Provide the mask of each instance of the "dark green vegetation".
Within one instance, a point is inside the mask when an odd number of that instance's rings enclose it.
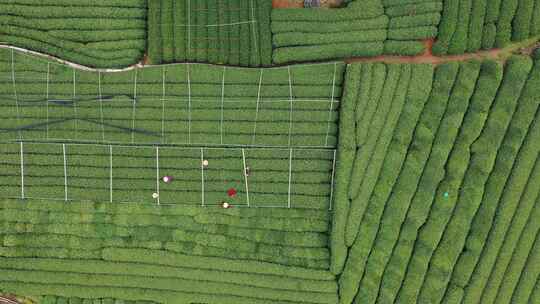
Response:
[[[27,294],[88,298],[119,298],[125,300],[141,300],[165,303],[247,303],[337,303],[337,285],[333,276],[327,271],[328,251],[326,243],[329,216],[324,210],[238,208],[225,211],[217,207],[207,208],[180,206],[159,207],[150,205],[73,203],[2,201],[0,211],[2,218],[2,245],[0,249],[0,263],[2,270],[0,285],[2,290]]]
[[[196,148],[78,144],[36,143],[3,143],[0,147],[0,187],[2,197],[75,201],[128,202],[172,204],[203,206],[217,206],[226,201],[236,206],[298,208],[329,210],[334,151],[329,150],[263,148]],[[174,176],[174,182],[169,184],[160,180],[164,176]],[[228,197],[227,190],[233,188],[239,193],[233,198]],[[152,199],[152,193],[159,193],[159,199]],[[208,166],[203,167],[202,160],[208,160]],[[244,173],[244,168],[249,168],[248,177]]]
[[[109,298],[105,298],[87,299],[75,297],[69,297],[51,296],[46,296],[38,297],[37,301],[38,303],[47,304],[153,304],[158,302],[148,301],[126,301],[119,299]]]
[[[344,63],[284,67],[269,69],[249,69],[200,65],[172,65],[135,69],[126,72],[106,73],[80,71],[58,64],[41,60],[10,50],[0,50],[0,140],[48,140],[148,144],[232,145],[278,146],[295,147],[304,146],[335,147],[338,114]]]
[[[540,35],[540,1],[534,0],[445,0],[437,41],[434,47],[434,53],[438,55],[447,54],[460,54],[466,52],[474,52],[481,49],[502,48],[513,42],[519,42]]]
[[[392,55],[415,55],[424,52],[424,46],[419,40],[436,37],[442,6],[442,1],[360,0],[350,2],[345,8],[329,10],[321,9],[273,9],[272,16],[273,62],[279,64],[289,62],[298,62],[353,57],[367,57],[385,54]]]
[[[42,0],[38,1],[30,0],[0,0],[0,43],[20,47],[47,54],[87,66],[101,68],[121,67],[137,63],[142,59],[146,46],[146,27],[147,13],[146,0],[126,0],[98,1],[80,0],[75,2],[71,0]]]
[[[430,67],[374,64],[352,65],[348,67],[341,111],[348,108],[349,114],[342,113],[340,127],[348,128],[348,132],[340,132],[336,177],[335,210],[333,222],[331,272],[339,275],[340,303],[527,303],[539,276],[538,263],[538,234],[540,226],[537,216],[540,175],[539,157],[540,145],[539,95],[540,81],[540,60],[513,56],[505,65],[492,61],[443,64],[433,71]]]
[[[267,66],[271,64],[271,54],[270,15],[272,8],[272,1],[246,0],[157,0],[148,2],[148,54],[151,63],[188,62],[204,62],[237,66]]]

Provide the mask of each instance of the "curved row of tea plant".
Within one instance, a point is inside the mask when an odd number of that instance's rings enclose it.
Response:
[[[147,4],[145,0],[90,1],[86,0],[76,1],[66,0],[56,1],[46,0],[37,2],[30,0],[19,0],[15,1],[3,0],[0,3],[0,40],[1,44],[7,44],[47,54],[90,67],[103,68],[123,67],[134,64],[141,60],[145,52],[146,46],[146,34]]]
[[[445,0],[439,32],[436,43],[433,50],[435,54],[460,54],[466,52],[474,52],[481,49],[502,48],[513,42],[519,42],[540,35],[540,2],[536,0],[497,0],[493,1],[483,0]]]
[[[273,9],[272,16],[273,62],[277,64],[292,62],[310,61],[352,57],[370,57],[384,54],[391,55],[416,55],[422,53],[425,49],[424,44],[418,41],[435,37],[442,7],[442,1],[421,1],[407,2],[391,0],[371,0],[367,1],[352,1],[345,8],[328,10],[322,9]]]
[[[336,177],[333,226],[331,237],[332,273],[339,275],[340,303],[527,303],[540,274],[537,236],[540,228],[537,218],[540,183],[540,100],[540,55],[534,58],[514,56],[505,65],[492,61],[443,64],[437,67],[372,64],[355,64],[348,67],[342,105]]]
[[[283,146],[292,147],[305,146],[334,147],[336,142],[338,112],[344,63],[335,63],[291,66],[267,69],[252,69],[192,64],[181,64],[147,67],[124,72],[108,73],[82,71],[10,50],[0,50],[0,140],[50,140],[119,143],[140,143],[219,145]]]
[[[153,304],[159,302],[151,301],[126,301],[121,299],[107,298],[99,298],[91,299],[87,298],[69,297],[64,297],[56,296],[47,295],[39,297],[37,300],[38,303],[43,304]]]
[[[2,200],[0,212],[4,220],[1,227],[2,243],[0,249],[1,289],[5,292],[40,295],[50,295],[91,299],[108,298],[166,303],[270,303],[283,301],[289,303],[337,303],[337,286],[334,276],[325,270],[329,266],[312,264],[326,247],[325,233],[329,218],[325,211],[293,209],[266,209],[248,208],[224,210],[216,207],[203,208],[182,206],[158,207],[146,205],[124,204],[66,203]],[[299,265],[305,262],[313,266]],[[317,220],[319,228],[313,226]]]
[[[271,64],[270,13],[272,9],[272,1],[244,0],[229,0],[225,1],[215,0],[193,1],[158,0],[148,2],[148,54],[151,63],[188,62],[202,62],[224,64],[236,66],[267,66]]]

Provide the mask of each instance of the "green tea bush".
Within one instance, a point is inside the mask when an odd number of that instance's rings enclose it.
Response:
[[[102,68],[111,67],[121,67],[133,64],[141,59],[146,47],[146,3],[140,1],[121,4],[114,2],[97,4],[89,2],[85,2],[75,6],[53,2],[41,2],[38,6],[24,1],[20,1],[16,3],[5,3],[1,4],[0,22],[1,26],[0,39],[5,43],[52,55],[60,58],[92,67]],[[108,41],[114,41],[114,43],[103,43]]]
[[[537,161],[528,179],[526,191],[514,216],[503,247],[499,253],[499,258],[504,258],[509,259],[508,263],[504,272],[505,279],[501,282],[496,295],[496,301],[512,303],[526,302],[526,296],[531,292],[534,287],[535,281],[539,274],[539,268],[536,266],[540,258],[537,253],[540,249],[538,243],[533,238],[538,235],[539,224],[534,220],[530,220],[538,215],[537,207],[531,204],[535,195],[538,199],[538,190],[533,190],[540,188],[540,180],[539,176],[540,168]],[[494,270],[500,265],[497,263]],[[504,256],[506,254],[510,255],[508,257]]]
[[[332,222],[330,243],[331,253],[331,262],[330,271],[336,275],[340,273],[347,258],[347,248],[345,244],[345,231],[346,221],[349,210],[350,201],[348,197],[348,188],[354,159],[356,151],[355,134],[356,122],[355,118],[356,102],[360,77],[361,65],[348,65],[346,72],[345,81],[347,84],[341,101],[343,104],[340,109],[340,127],[335,175],[333,207],[334,212]]]
[[[494,261],[498,254],[501,245],[504,240],[509,223],[519,201],[520,195],[514,194],[523,192],[528,176],[528,172],[532,169],[534,160],[527,158],[518,158],[519,161],[526,161],[525,165],[518,163],[514,165],[515,158],[534,116],[530,111],[536,111],[538,104],[532,97],[535,93],[538,80],[538,75],[535,68],[523,88],[522,94],[507,132],[501,151],[506,153],[497,158],[495,165],[496,173],[491,175],[486,188],[486,197],[491,202],[499,202],[497,207],[483,201],[473,221],[478,221],[478,216],[483,215],[483,222],[493,223],[493,228],[489,233],[478,263],[471,279],[471,293],[465,295],[466,298],[477,296],[478,286],[494,288],[495,294],[499,286],[497,282],[497,268],[493,269]],[[523,59],[513,59],[517,62],[521,61],[521,73],[526,74],[520,78],[527,76],[527,66],[530,70],[530,63]],[[483,291],[482,299],[489,299],[493,297],[492,291]],[[501,266],[505,267],[507,260],[506,256],[500,259]],[[519,175],[514,172],[508,180],[514,166],[518,166]],[[484,236],[484,227],[476,231],[477,235]],[[493,277],[487,272],[477,272],[487,268],[492,270]],[[502,191],[505,182],[512,190]],[[477,223],[473,222],[473,229]]]
[[[424,52],[425,48],[424,44],[418,41],[407,41],[387,40],[384,44],[384,53],[390,55],[398,55],[411,56],[418,55]]]
[[[520,41],[528,39],[531,35],[531,21],[532,21],[535,4],[535,1],[524,0],[520,0],[514,17],[512,21],[512,41]]]
[[[459,14],[459,8],[460,0],[451,0],[443,2],[444,6],[440,24],[438,30],[437,42],[433,45],[433,53],[437,55],[442,55],[447,54],[451,41],[455,31],[458,24]]]
[[[408,68],[397,65],[389,65],[387,75],[380,98],[377,102],[377,109],[372,116],[371,122],[366,128],[369,132],[370,136],[366,139],[365,143],[359,146],[356,156],[351,177],[351,184],[355,183],[360,185],[356,194],[352,198],[351,206],[348,217],[345,237],[346,243],[349,247],[354,242],[359,224],[358,219],[362,218],[375,184],[381,164],[382,159],[379,158],[385,156],[384,150],[387,148],[386,144],[392,135],[393,128],[385,126],[391,108],[394,116],[399,115],[401,108],[399,105],[401,98],[394,98],[397,96],[403,96],[402,92],[407,90],[408,81],[410,76],[403,72]],[[383,130],[386,130],[384,138],[380,135]],[[395,101],[399,104],[397,106],[393,105]],[[377,151],[376,148],[382,149],[383,151]],[[378,143],[381,139],[382,144]],[[396,115],[394,111],[398,111]]]
[[[156,16],[149,18],[149,49],[154,51],[149,52],[149,58],[152,63],[195,62],[232,65],[237,66],[265,66],[270,65],[272,48],[271,41],[270,25],[271,3],[260,1],[237,0],[224,2],[212,1],[180,1],[182,2],[164,0],[160,3],[151,3],[148,12],[149,16]]]
[[[468,26],[467,45],[467,52],[474,52],[478,50],[482,47],[482,38],[483,32],[484,22],[486,15],[486,9],[489,1],[485,0],[472,1],[472,6],[470,14],[470,22]]]
[[[510,0],[508,1],[502,1],[500,11],[499,17],[497,21],[497,32],[495,44],[495,47],[504,47],[510,42],[512,34],[512,21],[516,12],[518,5],[519,0]]]
[[[539,299],[538,294],[538,278],[539,274],[538,267],[538,263],[539,259],[538,254],[540,248],[538,248],[538,221],[527,221],[527,225],[522,233],[517,247],[511,262],[507,271],[508,277],[508,281],[503,281],[502,285],[497,296],[503,301],[511,301],[515,303],[530,301],[534,302]],[[537,203],[529,217],[539,216],[538,205]],[[536,240],[532,239],[536,230]],[[539,171],[536,165],[535,174]],[[510,291],[502,288],[512,288]],[[530,254],[526,255],[527,249]]]
[[[372,208],[380,208],[383,203],[390,194],[392,186],[396,181],[399,174],[399,168],[401,167],[413,130],[404,128],[405,129],[396,129],[400,135],[396,135],[401,140],[392,140],[390,147],[384,161],[383,171],[379,177],[363,219],[361,219],[358,235],[363,235],[369,231],[377,218],[370,219],[377,216]],[[364,271],[365,262],[369,253],[369,241],[357,238],[350,250],[345,269],[340,279],[340,294],[345,299],[352,299],[355,295]],[[407,120],[402,123],[415,124],[415,121],[410,121],[411,118],[404,116]],[[420,111],[421,109],[417,108],[412,111]],[[402,124],[401,119],[397,126]]]

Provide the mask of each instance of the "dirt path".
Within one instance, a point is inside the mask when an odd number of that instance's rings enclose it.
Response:
[[[415,56],[397,56],[385,55],[373,57],[351,58],[344,60],[348,63],[359,62],[373,62],[396,63],[413,63],[420,64],[424,63],[437,65],[442,63],[454,61],[464,61],[474,59],[485,59],[504,60],[514,53],[520,51],[521,53],[530,54],[539,46],[537,38],[533,38],[516,44],[513,44],[506,48],[500,49],[494,49],[472,53],[468,53],[457,55],[435,56],[432,51],[433,45],[435,43],[435,39],[423,40],[426,49],[423,54]]]

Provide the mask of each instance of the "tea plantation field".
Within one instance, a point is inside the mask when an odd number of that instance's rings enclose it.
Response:
[[[459,0],[446,0],[444,4],[437,42],[434,49],[436,54],[458,54],[466,52],[474,52],[481,49],[501,48],[511,43],[526,40],[540,35],[540,2],[533,0],[490,1],[484,0],[467,1]]]
[[[125,66],[137,63],[144,55],[146,47],[147,25],[147,2],[143,0],[124,0],[104,1],[40,0],[38,5],[35,0],[1,0],[0,5],[0,44],[7,44],[47,54],[91,67],[108,68]]]
[[[495,61],[451,63],[436,67],[426,66],[367,64],[348,66],[341,118],[336,179],[335,209],[331,241],[332,259],[331,272],[339,275],[340,303],[483,303],[536,303],[527,301],[539,277],[539,223],[538,219],[540,184],[539,150],[540,134],[539,106],[540,62],[537,56],[533,59],[526,57],[512,57],[503,65]]]
[[[121,0],[104,1],[0,0],[0,295],[20,295],[43,304],[443,304],[540,304],[540,51],[538,47],[540,0],[347,0],[341,9],[273,8],[270,0]]]

